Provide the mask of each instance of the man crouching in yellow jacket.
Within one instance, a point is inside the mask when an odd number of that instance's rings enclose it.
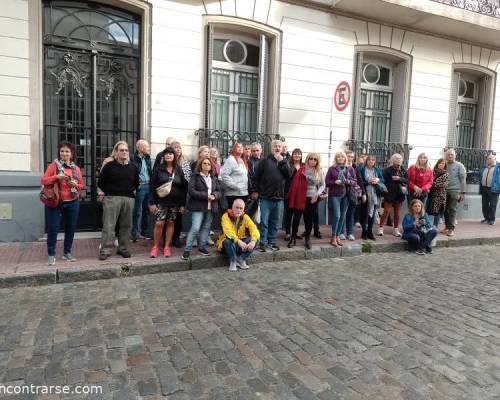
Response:
[[[221,222],[222,232],[217,242],[217,246],[218,250],[228,255],[230,262],[229,271],[237,271],[237,266],[244,270],[249,268],[245,260],[252,254],[260,238],[260,234],[258,229],[250,217],[244,213],[245,205],[244,201],[240,199],[236,199],[233,204],[231,209],[227,210],[222,217]]]

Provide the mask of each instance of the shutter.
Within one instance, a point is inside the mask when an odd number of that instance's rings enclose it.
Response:
[[[260,48],[259,71],[258,105],[257,126],[257,132],[262,133],[266,132],[266,114],[268,95],[268,82],[270,51],[268,44],[268,40],[265,35],[261,35],[260,40]]]
[[[486,87],[488,86],[489,76],[483,76],[477,83],[478,99],[476,111],[475,122],[476,127],[474,131],[474,136],[472,141],[473,145],[473,148],[483,148],[484,139],[483,139],[486,135],[487,123],[486,100],[487,96],[487,92]]]
[[[355,78],[354,84],[355,90],[353,94],[354,95],[353,112],[353,131],[351,137],[355,140],[359,140],[363,141],[364,137],[363,132],[360,132],[361,121],[360,120],[361,117],[360,112],[361,90],[361,84],[363,64],[363,52],[357,52],[355,59],[356,66],[354,80]]]
[[[212,99],[211,92],[212,69],[213,49],[213,25],[209,23],[206,27],[206,55],[205,78],[205,97],[204,124],[204,128],[210,128],[211,120],[210,122],[211,104]]]
[[[457,136],[457,114],[458,92],[458,87],[460,74],[457,72],[453,72],[450,89],[450,94],[449,117],[448,125],[447,144],[447,148],[452,148],[456,146]]]
[[[407,102],[406,89],[406,85],[408,70],[408,62],[405,61],[398,64],[393,67],[393,92],[392,101],[391,124],[389,136],[389,142],[398,143],[402,143],[405,139],[405,129],[406,125],[405,112]]]

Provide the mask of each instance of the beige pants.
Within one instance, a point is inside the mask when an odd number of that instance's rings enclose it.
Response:
[[[118,243],[119,241],[118,251],[123,251],[127,250],[132,223],[132,217],[134,205],[134,198],[122,196],[105,196],[103,200],[103,223],[101,243],[101,247],[100,252],[104,254],[111,254],[113,243],[115,236],[115,227],[117,222],[119,222],[119,228]]]

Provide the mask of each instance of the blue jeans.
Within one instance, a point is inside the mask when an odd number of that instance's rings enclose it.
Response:
[[[353,204],[348,203],[348,205],[345,217],[345,225],[346,235],[352,235],[353,233],[354,219],[356,212],[357,206],[351,205]]]
[[[229,239],[225,239],[223,242],[223,249],[225,253],[228,257],[231,262],[235,262],[239,256],[242,260],[246,260],[253,252],[257,246],[258,242],[252,251],[243,251],[233,240]],[[243,239],[243,241],[248,244],[252,240],[249,238]]]
[[[64,215],[64,220],[65,224],[64,229],[64,254],[71,253],[73,241],[78,219],[80,206],[80,200],[74,200],[72,201],[62,202],[60,206],[56,208],[53,208],[45,206],[45,212],[47,232],[47,250],[49,256],[56,256],[56,251],[57,235],[59,230],[61,219]]]
[[[191,227],[188,233],[185,246],[184,251],[192,251],[192,245],[199,232],[198,248],[201,249],[205,249],[205,248],[209,234],[212,221],[212,212],[209,210],[205,211],[195,211],[191,212]]]
[[[140,185],[136,192],[136,194],[133,212],[133,221],[131,233],[131,238],[137,238],[139,231],[139,217],[141,221],[141,228],[140,232],[142,236],[150,236],[149,211],[149,185]]]
[[[276,244],[277,232],[277,226],[281,215],[283,210],[283,200],[276,200],[260,199],[260,206],[261,218],[259,227],[260,233],[260,242],[265,245],[270,244]]]
[[[434,214],[433,224],[436,228],[438,226],[440,221],[442,221],[444,217],[444,213],[441,212],[435,215]]]
[[[348,201],[347,196],[340,197],[334,196],[329,196],[328,201],[329,207],[332,212],[332,226],[331,228],[332,232],[332,236],[339,236],[342,232],[343,226],[348,205]]]
[[[430,244],[437,234],[437,230],[433,228],[428,231],[424,236],[424,234],[420,235],[414,232],[404,232],[401,239],[408,241],[411,248],[416,249],[425,249],[426,247],[430,247]]]

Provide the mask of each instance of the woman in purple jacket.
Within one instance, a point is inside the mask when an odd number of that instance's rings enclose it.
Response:
[[[343,226],[348,205],[348,200],[347,196],[349,188],[357,186],[356,173],[354,169],[346,164],[347,160],[346,154],[342,151],[337,151],[334,156],[334,163],[328,170],[325,180],[326,186],[328,189],[328,206],[332,213],[332,236],[330,244],[335,247],[343,245],[339,237],[342,231]]]

